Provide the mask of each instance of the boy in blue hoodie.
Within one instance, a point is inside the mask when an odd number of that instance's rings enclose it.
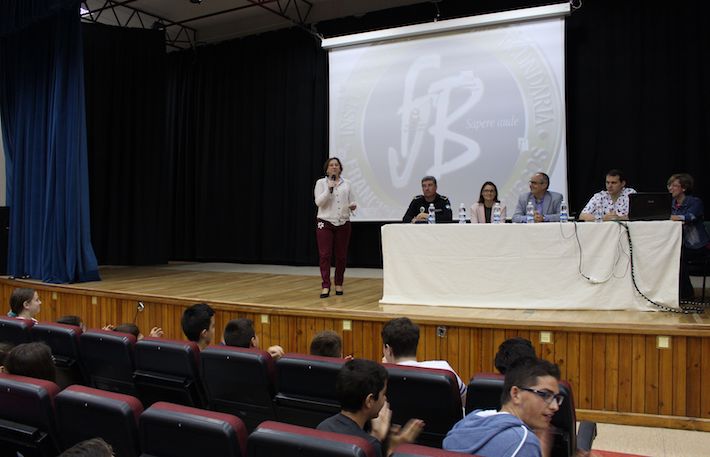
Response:
[[[449,432],[443,442],[444,449],[487,457],[542,457],[540,442],[534,431],[543,431],[549,428],[552,417],[558,409],[565,397],[559,393],[558,383],[560,376],[559,367],[543,359],[525,358],[514,363],[506,373],[500,411],[490,410],[475,410],[458,422]]]

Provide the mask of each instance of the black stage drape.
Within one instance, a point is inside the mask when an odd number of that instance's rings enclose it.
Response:
[[[90,181],[92,243],[100,264],[129,264],[134,265],[164,263],[169,260],[167,234],[170,229],[167,207],[170,193],[167,183],[167,160],[165,152],[165,53],[164,34],[160,31],[122,28],[84,23],[83,28],[85,81]]]
[[[168,60],[168,144],[172,194],[172,258],[182,260],[252,262],[294,264],[312,264],[316,263],[314,186],[327,156],[327,82],[326,55],[315,38],[300,30],[285,30],[170,54]]]

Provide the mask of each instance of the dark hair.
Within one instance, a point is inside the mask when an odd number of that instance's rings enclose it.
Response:
[[[59,457],[113,457],[113,449],[108,443],[101,438],[93,438],[78,443],[64,451]]]
[[[391,319],[383,327],[381,333],[383,344],[388,345],[392,350],[395,357],[411,357],[416,355],[420,333],[419,327],[406,317]]]
[[[506,374],[507,369],[518,360],[524,358],[535,358],[536,354],[531,342],[525,338],[519,337],[514,337],[508,339],[501,343],[495,356],[495,368],[502,374]]]
[[[338,162],[340,169],[341,174],[343,171],[343,167],[341,162],[339,158],[335,157],[329,157],[325,162],[323,166],[323,171],[326,175],[327,174],[327,170],[330,163],[330,162],[334,160]]]
[[[82,323],[82,321],[80,317],[75,315],[66,315],[57,319],[56,322],[61,324],[68,325],[78,326],[80,327]]]
[[[521,388],[525,388],[536,385],[539,377],[552,376],[558,380],[560,379],[560,374],[559,367],[555,364],[543,359],[527,357],[518,360],[509,367],[505,375],[503,391],[501,398],[501,404],[504,405],[511,400],[510,392],[513,386]]]
[[[140,333],[139,327],[135,324],[131,323],[123,323],[121,324],[116,326],[113,330],[117,332],[118,332],[126,333],[134,335],[137,339],[139,337]]]
[[[673,181],[678,180],[681,186],[684,191],[684,193],[691,194],[693,190],[694,186],[694,181],[693,177],[689,174],[685,173],[678,173],[671,175],[667,182],[667,185],[671,185]]]
[[[209,330],[212,316],[216,313],[214,311],[207,303],[197,303],[187,308],[184,312],[181,321],[183,332],[190,341],[198,342],[201,334],[203,330]]]
[[[385,387],[388,378],[388,374],[385,368],[379,364],[369,360],[361,359],[354,359],[345,363],[338,373],[336,380],[336,392],[342,409],[349,412],[357,412],[361,410],[364,402],[369,394],[373,394],[374,398],[378,400],[380,391]]]
[[[4,362],[8,353],[13,349],[14,345],[10,343],[6,342],[0,342],[0,366],[4,366]]]
[[[325,330],[315,335],[312,340],[310,346],[310,354],[313,355],[331,357],[342,357],[342,344],[341,337],[333,331],[329,330]]]
[[[11,374],[30,377],[56,382],[56,371],[50,347],[42,342],[33,342],[18,345],[11,350],[7,355],[4,362],[5,369]]]
[[[224,332],[224,340],[226,345],[245,348],[250,348],[252,338],[255,337],[255,333],[252,320],[245,318],[230,320],[225,327]]]
[[[624,182],[627,180],[623,171],[619,169],[612,169],[607,172],[605,176],[615,176],[619,177],[619,181]]]
[[[10,299],[10,306],[11,310],[14,314],[19,315],[24,309],[24,303],[32,300],[36,291],[30,288],[18,288],[13,290]]]
[[[425,181],[432,181],[436,187],[437,185],[438,187],[437,180],[434,176],[429,175],[422,177],[421,181],[422,185]]]
[[[498,198],[498,192],[497,187],[494,183],[490,181],[486,181],[481,187],[481,190],[480,190],[478,203],[484,203],[483,193],[483,189],[488,185],[490,185],[494,187],[495,193],[495,201],[497,202],[501,202]]]

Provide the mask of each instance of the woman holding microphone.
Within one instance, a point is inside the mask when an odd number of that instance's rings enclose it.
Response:
[[[314,192],[315,202],[318,208],[316,230],[316,234],[320,260],[319,264],[322,278],[322,287],[320,298],[327,298],[330,294],[331,287],[330,274],[331,265],[330,261],[334,249],[336,263],[334,283],[336,295],[343,295],[343,282],[347,256],[347,252],[351,231],[350,215],[356,208],[355,197],[349,181],[341,177],[343,169],[340,160],[335,156],[326,161],[323,168],[326,176],[318,180],[315,185]]]

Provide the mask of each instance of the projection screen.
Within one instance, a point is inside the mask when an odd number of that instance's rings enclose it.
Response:
[[[343,176],[351,180],[357,196],[358,207],[352,221],[400,220],[413,197],[421,193],[420,180],[425,174],[437,177],[439,193],[449,197],[455,217],[460,202],[468,208],[478,199],[480,189],[485,180],[496,183],[501,201],[507,205],[509,217],[513,213],[518,194],[528,190],[529,177],[536,171],[546,171],[551,177],[550,189],[567,195],[566,168],[564,81],[564,15],[569,13],[569,4],[560,4],[386,30],[323,40],[323,47],[329,50],[330,155],[340,158],[343,164]]]

